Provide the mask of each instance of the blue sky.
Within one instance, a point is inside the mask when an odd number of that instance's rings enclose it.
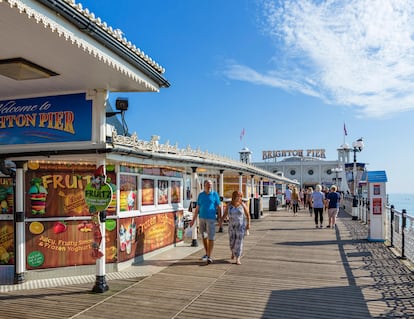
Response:
[[[165,76],[172,86],[157,93],[114,93],[109,97],[113,105],[116,97],[128,97],[130,107],[125,116],[130,133],[136,132],[140,139],[148,140],[153,135],[159,135],[161,143],[177,144],[181,149],[188,146],[235,159],[239,158],[239,152],[244,145],[253,152],[253,162],[262,161],[262,151],[269,150],[323,148],[329,160],[337,160],[337,149],[344,141],[344,123],[348,132],[345,142],[349,144],[363,136],[365,147],[357,156],[358,161],[368,163],[368,170],[386,170],[388,178],[387,193],[414,193],[412,168],[414,124],[414,7],[409,0],[356,0],[332,1],[218,0],[83,0],[82,5],[115,29],[120,29],[126,38],[166,69]],[[244,128],[245,132],[242,142],[239,137]]]

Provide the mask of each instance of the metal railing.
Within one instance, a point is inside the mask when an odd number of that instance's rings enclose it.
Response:
[[[399,211],[395,209],[393,205],[387,205],[386,208],[385,235],[385,244],[394,249],[399,259],[407,259],[414,263],[414,217],[408,216],[406,210]],[[357,202],[357,219],[368,227],[370,223],[369,216],[370,204],[368,199],[364,198],[359,198]],[[344,196],[343,206],[344,210],[350,215],[352,215],[353,203],[353,196]]]

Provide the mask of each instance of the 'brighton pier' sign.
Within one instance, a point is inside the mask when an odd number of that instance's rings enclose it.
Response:
[[[262,151],[262,158],[263,160],[275,158],[280,157],[287,157],[291,156],[295,157],[302,157],[306,156],[307,157],[322,158],[326,158],[325,153],[325,149],[309,149],[305,150],[280,150],[266,151]]]

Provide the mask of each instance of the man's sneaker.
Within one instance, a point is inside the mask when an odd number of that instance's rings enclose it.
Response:
[[[213,259],[209,257],[207,259],[207,264],[212,264],[213,263]]]
[[[201,257],[202,262],[203,261],[207,261],[208,260],[208,256],[207,255],[203,255],[205,256]]]
[[[320,228],[323,228],[323,225],[321,223]]]

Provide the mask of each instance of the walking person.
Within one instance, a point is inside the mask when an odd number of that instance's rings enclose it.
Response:
[[[204,247],[205,251],[205,255],[202,258],[202,260],[207,262],[207,264],[213,263],[212,255],[214,244],[216,229],[215,231],[216,223],[216,213],[221,220],[221,213],[220,200],[219,196],[216,192],[212,190],[212,180],[205,180],[204,185],[204,190],[198,195],[197,204],[194,212],[192,221],[189,223],[191,228],[199,215],[199,227],[202,237]]]
[[[298,212],[298,210],[300,199],[299,194],[296,187],[294,187],[292,191],[291,198],[292,207],[293,211],[293,215],[296,216]]]
[[[325,203],[325,194],[321,191],[322,189],[321,185],[317,184],[315,188],[315,190],[312,194],[313,205],[313,209],[315,217],[315,225],[317,229],[318,227],[318,221],[321,229],[322,227],[323,229],[323,215]]]
[[[246,234],[250,227],[250,214],[247,206],[242,200],[242,193],[238,191],[234,191],[232,194],[232,198],[230,203],[227,206],[224,212],[223,219],[226,219],[228,215],[228,224],[229,244],[231,252],[231,259],[236,258],[236,264],[238,265],[242,264],[240,260],[242,255],[243,245],[244,238]]]
[[[285,197],[286,207],[287,211],[289,211],[291,204],[291,197],[292,191],[291,191],[289,186],[288,185],[285,191]]]
[[[302,205],[303,203],[303,208],[305,209],[306,194],[306,190],[302,188],[301,187],[299,194],[300,194],[300,198]]]
[[[337,187],[334,185],[332,185],[329,192],[326,197],[328,204],[328,215],[329,223],[327,227],[328,228],[333,227],[331,228],[335,229],[337,214],[338,216],[340,202],[341,200],[341,196],[337,191]]]
[[[312,198],[313,188],[311,187],[309,187],[307,191],[306,198],[306,205],[308,208],[309,213],[312,218],[313,206],[313,202]]]

